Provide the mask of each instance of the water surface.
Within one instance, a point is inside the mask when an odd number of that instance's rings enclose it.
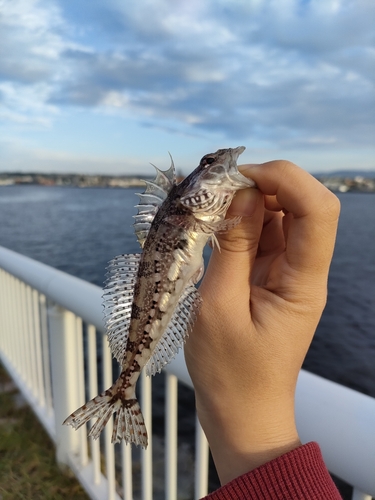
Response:
[[[139,252],[139,247],[133,232],[132,217],[137,211],[133,208],[138,199],[135,195],[135,189],[104,189],[96,188],[84,189],[64,187],[26,186],[0,186],[0,245],[4,246],[64,271],[101,286],[104,281],[106,262],[119,253]],[[328,302],[304,365],[306,369],[375,397],[375,194],[346,193],[339,195],[342,207],[336,246],[330,273]]]

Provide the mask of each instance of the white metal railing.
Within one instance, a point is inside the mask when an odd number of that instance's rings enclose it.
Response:
[[[55,443],[57,460],[62,465],[71,468],[91,498],[97,500],[114,500],[140,498],[148,500],[153,498],[153,440],[151,432],[152,407],[151,402],[152,379],[141,376],[141,406],[151,438],[148,449],[140,452],[124,444],[113,446],[111,442],[111,422],[108,423],[101,439],[96,441],[87,438],[87,428],[74,430],[61,424],[68,414],[104,388],[111,386],[113,379],[111,356],[103,330],[101,299],[102,289],[91,284],[4,248],[0,246],[0,359]],[[299,432],[304,442],[315,440],[319,442],[329,471],[354,486],[352,500],[370,500],[375,494],[375,399],[301,370],[296,397],[296,415]],[[167,367],[165,385],[165,423],[164,464],[165,471],[164,498],[171,500],[178,499],[178,469],[177,410],[178,380],[192,387],[182,353],[174,361]],[[208,445],[198,422],[196,428],[194,485],[190,497],[201,498],[208,491]]]

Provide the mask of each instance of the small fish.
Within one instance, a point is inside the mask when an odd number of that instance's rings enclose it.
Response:
[[[240,217],[225,219],[227,210],[237,190],[255,186],[254,182],[243,176],[237,169],[237,158],[246,148],[238,147],[234,149],[220,149],[216,153],[204,155],[196,169],[180,183],[176,182],[174,164],[166,171],[161,171],[156,168],[157,176],[152,182],[147,181],[145,193],[141,194],[134,226],[136,235],[143,250],[142,254],[119,255],[109,262],[108,277],[104,290],[103,300],[106,330],[111,350],[121,366],[122,370],[116,382],[108,389],[71,414],[64,422],[77,429],[93,418],[98,418],[88,434],[97,439],[112,415],[116,413],[112,437],[113,444],[123,440],[146,448],[148,443],[147,432],[140,407],[135,394],[135,389],[141,370],[145,367],[147,375],[153,375],[169,363],[182,346],[187,335],[192,329],[202,301],[199,292],[194,286],[203,275],[204,266],[202,253],[205,245],[210,237],[218,247],[215,232],[229,230],[240,222]]]

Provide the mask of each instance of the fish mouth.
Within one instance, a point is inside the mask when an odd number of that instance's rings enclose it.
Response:
[[[246,149],[246,147],[244,146],[240,146],[236,148],[233,148],[232,151],[232,156],[235,162],[236,160],[236,163],[238,158]]]
[[[237,164],[238,157],[244,152],[246,148],[244,146],[240,146],[231,150],[231,159],[232,159],[229,171],[226,174],[230,182],[236,187],[242,188],[249,187],[257,187],[254,181],[246,177],[239,172]]]

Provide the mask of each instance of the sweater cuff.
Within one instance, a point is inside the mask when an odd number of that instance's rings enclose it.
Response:
[[[246,499],[269,500],[281,499],[328,500],[341,500],[341,497],[327,470],[318,443],[310,442],[295,449],[235,479],[204,498],[208,500],[227,500]]]

